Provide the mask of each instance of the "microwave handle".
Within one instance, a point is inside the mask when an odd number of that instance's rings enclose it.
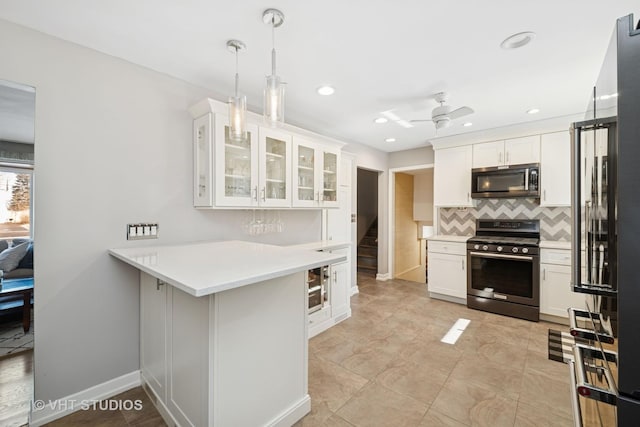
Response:
[[[525,191],[528,191],[529,189],[529,168],[525,169]]]

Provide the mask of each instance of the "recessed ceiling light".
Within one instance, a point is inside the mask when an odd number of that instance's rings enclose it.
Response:
[[[471,125],[474,123],[469,122],[466,122],[462,125],[465,127],[473,126]]]
[[[326,85],[322,86],[317,89],[318,94],[326,96],[334,94],[335,90],[332,86]]]
[[[387,123],[388,121],[388,119],[384,117],[379,117],[375,119],[374,118],[374,123],[379,124]]]
[[[533,32],[521,32],[512,35],[508,37],[500,44],[501,48],[506,49],[515,49],[520,48],[530,43],[534,39],[536,34]]]
[[[537,114],[540,110],[537,108],[532,108],[528,110],[527,109],[527,114]]]
[[[385,142],[390,143],[391,143],[396,141],[396,138],[387,138],[386,137]]]

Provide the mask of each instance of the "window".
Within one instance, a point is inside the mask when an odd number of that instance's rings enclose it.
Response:
[[[6,240],[17,238],[30,238],[31,234],[31,222],[32,216],[31,203],[32,171],[28,169],[22,170],[0,168],[0,239]]]

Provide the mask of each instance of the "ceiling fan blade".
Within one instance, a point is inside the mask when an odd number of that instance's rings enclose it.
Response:
[[[474,110],[470,108],[465,106],[466,107],[461,107],[452,111],[448,113],[448,115],[450,119],[454,119],[458,118],[474,113]]]
[[[427,122],[433,122],[433,120],[431,119],[412,119],[414,120],[409,120],[410,123]]]

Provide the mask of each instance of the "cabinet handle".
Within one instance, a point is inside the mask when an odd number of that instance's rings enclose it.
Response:
[[[335,283],[337,283],[337,271],[334,271],[333,274],[333,278]]]
[[[510,157],[509,152],[506,152],[506,163],[510,163],[509,162]]]
[[[165,284],[165,282],[159,279],[157,279],[157,284],[156,289],[159,290],[160,290],[160,286],[166,285]]]
[[[543,268],[543,280],[546,280],[546,268]]]
[[[317,192],[316,193],[316,200],[315,198],[316,202],[320,203],[318,202],[320,202],[319,194],[321,193]]]
[[[461,262],[461,269],[464,270],[464,259],[462,259]]]
[[[253,198],[257,203],[258,199],[258,188],[256,185],[253,190]]]
[[[546,190],[547,189],[543,190],[543,200],[546,201]]]
[[[263,187],[261,191],[261,197],[263,202],[266,202],[266,187]]]
[[[502,163],[502,158],[503,154],[501,151],[499,154],[499,158],[498,162],[499,164]]]
[[[470,199],[470,194],[468,191],[467,196],[467,200],[468,202],[472,199]]]

